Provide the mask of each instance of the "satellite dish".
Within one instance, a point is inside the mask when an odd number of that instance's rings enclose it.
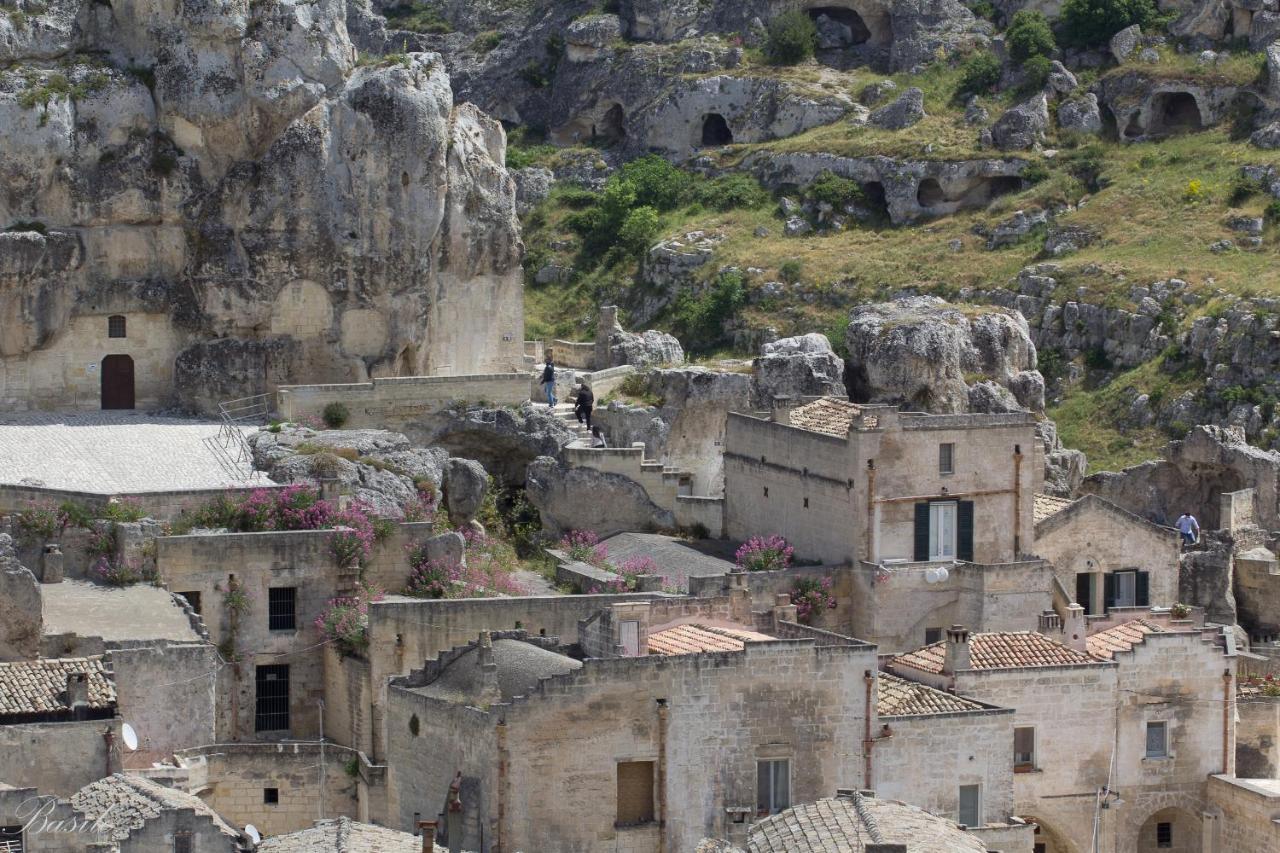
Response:
[[[246,825],[244,830],[246,835],[252,840],[255,845],[261,841],[261,836],[258,830],[251,824]]]
[[[935,583],[939,580],[938,569],[931,567],[926,569],[925,574],[925,579],[926,583],[931,584]]]
[[[944,567],[939,567],[937,570],[937,580],[940,582],[944,581],[948,579],[949,575],[948,569]]]
[[[130,724],[124,722],[121,729],[122,740],[126,748],[131,752],[137,749],[139,741],[136,732]]]

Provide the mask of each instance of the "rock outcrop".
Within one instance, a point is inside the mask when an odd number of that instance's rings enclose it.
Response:
[[[489,478],[483,466],[478,462],[469,459],[451,458],[445,466],[443,484],[445,499],[445,505],[452,523],[457,526],[464,526],[473,521],[480,510],[488,490]]]
[[[507,486],[519,486],[525,483],[525,467],[539,456],[559,457],[562,447],[574,437],[566,424],[547,411],[545,406],[527,403],[519,409],[497,408],[472,408],[444,411],[408,428],[407,432],[419,443],[443,448],[452,455],[478,460],[490,474]]]
[[[552,538],[574,529],[592,530],[602,538],[624,531],[642,531],[674,528],[675,524],[673,514],[653,504],[642,486],[625,476],[601,472],[591,468],[566,466],[549,457],[538,457],[528,467],[525,489],[530,501],[539,512],[544,529]]]
[[[791,397],[833,395],[843,397],[845,393],[843,360],[834,352],[826,335],[810,333],[802,336],[783,339],[763,345],[761,355],[752,362],[753,400],[756,410],[767,409],[775,396]]]
[[[893,302],[861,306],[852,312],[846,338],[849,355],[848,384],[854,400],[898,404],[933,413],[969,412],[971,393],[966,376],[978,374],[1004,387],[1024,410],[1044,411],[1044,383],[1036,368],[1036,351],[1025,320],[1017,312],[952,306],[934,297],[909,297]],[[986,399],[980,389],[974,399]]]
[[[0,205],[0,267],[0,363],[31,370],[0,370],[0,406],[59,405],[52,391],[12,377],[42,374],[64,360],[82,365],[59,376],[67,394],[97,394],[98,375],[82,368],[107,349],[107,315],[127,318],[139,400],[208,409],[210,399],[266,391],[278,382],[339,382],[446,368],[459,372],[508,369],[520,363],[523,328],[519,239],[512,182],[504,167],[503,128],[471,105],[456,105],[442,57],[422,52],[360,66],[346,26],[346,0],[169,4],[124,0],[108,5],[56,2],[28,14],[22,27],[0,20],[0,55],[10,66],[0,77],[0,179],[9,190]]]
[[[42,602],[39,583],[33,573],[16,560],[14,544],[9,534],[0,532],[0,662],[39,658],[42,633]]]

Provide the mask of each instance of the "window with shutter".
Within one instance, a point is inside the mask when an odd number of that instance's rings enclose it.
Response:
[[[1147,758],[1164,758],[1168,756],[1167,733],[1167,723],[1162,721],[1148,722],[1146,728],[1146,749],[1145,753]]]
[[[0,853],[24,853],[24,827],[19,825],[0,826]]]
[[[778,813],[790,807],[790,779],[789,760],[766,760],[757,762],[757,816],[762,817]]]
[[[1094,575],[1090,573],[1077,573],[1076,578],[1076,603],[1084,608],[1086,615],[1096,615],[1093,606]]]
[[[192,833],[183,831],[175,833],[173,840],[173,853],[193,853],[193,838]]]
[[[1014,765],[1015,771],[1029,771],[1035,768],[1035,727],[1014,727]]]
[[[915,504],[914,535],[913,559],[917,561],[929,560],[930,525],[930,505],[927,501]]]
[[[958,508],[957,557],[961,561],[972,562],[974,558],[974,501],[959,501]]]
[[[1137,593],[1136,572],[1132,571],[1113,572],[1114,582],[1113,602],[1111,606],[1118,607],[1132,607],[1136,605]]]
[[[655,819],[654,806],[654,761],[639,761],[637,762],[618,762],[617,767],[617,826],[631,826],[651,822]]]
[[[621,622],[621,644],[623,647],[623,655],[627,657],[634,657],[639,655],[639,622],[634,620],[629,620]]]
[[[1135,585],[1135,602],[1136,606],[1145,607],[1150,607],[1150,581],[1149,572],[1140,571],[1135,573],[1136,582]]]
[[[957,554],[957,504],[953,502],[938,502],[929,503],[930,521],[928,552],[928,560],[937,560],[954,559]]]
[[[1104,575],[1104,609],[1110,609],[1116,607],[1116,575],[1113,573],[1108,573]]]
[[[959,796],[958,823],[968,827],[974,827],[982,825],[981,816],[981,798],[979,785],[960,785],[959,790]]]

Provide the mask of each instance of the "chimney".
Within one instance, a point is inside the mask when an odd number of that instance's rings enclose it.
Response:
[[[422,841],[422,853],[432,853],[435,849],[435,837],[437,826],[437,821],[419,821],[417,825],[421,835]]]
[[[947,632],[943,673],[952,674],[959,670],[967,670],[971,667],[970,632],[961,625],[953,625]]]
[[[48,584],[63,582],[64,577],[64,556],[58,543],[50,543],[45,546],[42,561],[42,571],[41,582]]]
[[[87,674],[83,672],[68,673],[66,691],[68,708],[75,712],[81,709],[87,709],[90,703],[89,698],[89,687]]]
[[[792,397],[785,395],[777,395],[772,398],[771,405],[771,418],[773,422],[784,425],[790,425],[790,411],[796,407],[797,401]]]
[[[483,669],[487,671],[492,671],[496,670],[496,664],[493,658],[493,650],[491,633],[488,631],[484,631],[479,634],[479,639],[477,663]]]
[[[784,621],[794,623],[798,621],[798,608],[791,601],[790,595],[786,593],[779,593],[775,595],[775,604],[772,610],[775,628],[775,631],[778,623]]]
[[[1084,607],[1077,603],[1068,604],[1063,625],[1063,642],[1072,649],[1083,652],[1087,651],[1087,627]]]

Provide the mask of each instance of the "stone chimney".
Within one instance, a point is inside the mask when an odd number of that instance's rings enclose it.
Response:
[[[779,593],[775,595],[775,604],[772,609],[773,618],[775,627],[780,622],[784,621],[794,623],[798,621],[798,611],[797,606],[792,603],[789,593]]]
[[[61,583],[64,578],[64,556],[58,543],[45,544],[44,552],[42,556],[42,567],[41,582],[46,584]]]
[[[435,837],[437,826],[437,821],[419,821],[418,824],[422,840],[422,853],[433,853],[435,850]]]
[[[66,690],[67,706],[73,711],[79,713],[88,709],[90,702],[88,677],[87,673],[81,672],[68,673]]]
[[[479,636],[477,663],[484,671],[496,671],[496,664],[493,658],[493,649],[491,632],[487,631],[482,631]]]
[[[482,685],[478,701],[484,705],[495,704],[503,700],[498,679],[497,665],[494,659],[494,651],[490,632],[484,631],[480,635],[477,651],[476,662],[481,671],[481,677]]]
[[[945,657],[942,671],[947,674],[953,674],[960,670],[968,670],[971,666],[970,632],[961,625],[954,625],[946,631]]]
[[[1077,603],[1073,603],[1068,605],[1063,624],[1063,643],[1073,649],[1083,652],[1087,651],[1087,638],[1088,632],[1084,607]]]
[[[798,405],[798,401],[791,397],[786,395],[773,396],[771,403],[771,420],[776,423],[784,425],[790,425],[790,415],[792,410]]]

